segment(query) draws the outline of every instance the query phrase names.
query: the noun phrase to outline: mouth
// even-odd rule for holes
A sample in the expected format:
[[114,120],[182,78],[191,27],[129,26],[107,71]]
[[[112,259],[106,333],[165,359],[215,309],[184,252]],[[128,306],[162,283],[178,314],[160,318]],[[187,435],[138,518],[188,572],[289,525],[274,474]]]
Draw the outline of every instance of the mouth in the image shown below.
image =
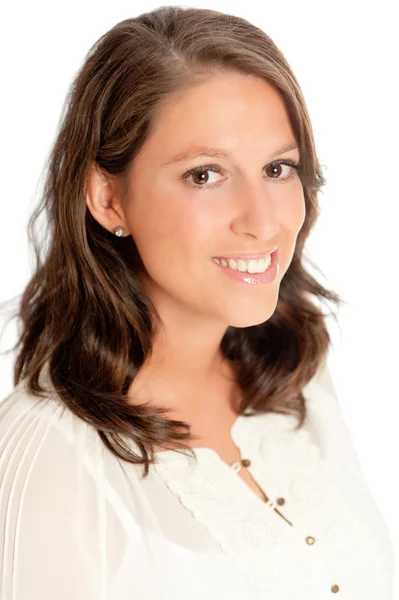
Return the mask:
[[276,261],[278,248],[269,254],[258,254],[256,259],[254,258],[243,259],[241,254],[236,259],[231,256],[225,258],[223,257],[215,257],[211,260],[217,264],[223,267],[239,272],[253,274],[260,274],[266,272]]
[[213,261],[222,272],[236,280],[249,284],[259,284],[272,283],[277,279],[279,272],[278,248],[265,259],[244,261],[241,258],[236,261],[232,259],[220,259],[214,258]]

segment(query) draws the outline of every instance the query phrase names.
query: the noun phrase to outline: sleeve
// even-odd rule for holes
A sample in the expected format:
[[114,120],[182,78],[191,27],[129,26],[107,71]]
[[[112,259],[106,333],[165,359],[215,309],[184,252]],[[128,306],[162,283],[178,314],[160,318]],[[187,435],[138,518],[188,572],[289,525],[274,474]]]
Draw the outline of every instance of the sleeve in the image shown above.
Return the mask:
[[[103,584],[105,576],[105,543],[97,506],[93,504],[93,517],[87,501],[97,502],[93,485],[84,464],[83,449],[86,443],[71,430],[69,436],[59,427],[65,407],[57,406],[50,413],[46,402],[35,403],[35,398],[31,396],[21,405],[21,393],[15,392],[0,403],[0,599],[5,600],[100,600],[107,597]],[[84,435],[86,423],[79,434]]]

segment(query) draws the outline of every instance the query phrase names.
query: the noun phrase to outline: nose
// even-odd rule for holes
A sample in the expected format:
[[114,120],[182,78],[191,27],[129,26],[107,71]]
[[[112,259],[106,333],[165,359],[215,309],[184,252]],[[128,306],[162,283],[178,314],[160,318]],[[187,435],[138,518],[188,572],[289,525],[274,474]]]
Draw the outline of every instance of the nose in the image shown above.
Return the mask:
[[275,239],[277,233],[279,229],[278,212],[276,208],[275,198],[272,191],[265,186],[264,182],[259,183],[245,183],[238,192],[239,196],[237,211],[231,223],[231,229],[238,235],[250,235],[261,240]]

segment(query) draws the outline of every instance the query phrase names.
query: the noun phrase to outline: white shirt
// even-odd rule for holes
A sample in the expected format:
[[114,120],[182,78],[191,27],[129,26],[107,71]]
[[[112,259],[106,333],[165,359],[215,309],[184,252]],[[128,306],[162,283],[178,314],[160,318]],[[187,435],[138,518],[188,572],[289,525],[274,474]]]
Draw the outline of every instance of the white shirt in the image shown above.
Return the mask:
[[192,458],[170,450],[157,453],[157,465],[151,466],[148,479],[141,479],[142,468],[120,460],[106,448],[94,428],[71,413],[53,392],[43,400],[28,394],[22,380],[0,404],[0,600],[256,600],[392,600],[393,556],[392,540],[362,472],[327,369],[304,388],[309,420],[295,433],[296,417],[270,413],[238,417],[230,433],[243,458],[250,458],[249,471],[271,501],[264,503],[212,449],[199,449],[197,466]]

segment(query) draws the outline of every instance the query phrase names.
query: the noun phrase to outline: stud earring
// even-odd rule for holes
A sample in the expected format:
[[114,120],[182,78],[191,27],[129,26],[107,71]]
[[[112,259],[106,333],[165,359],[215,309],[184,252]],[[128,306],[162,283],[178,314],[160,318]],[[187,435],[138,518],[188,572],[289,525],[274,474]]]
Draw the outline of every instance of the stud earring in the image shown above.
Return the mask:
[[125,233],[124,229],[121,227],[119,226],[115,228],[114,227],[113,232],[114,234],[119,237],[123,237]]

